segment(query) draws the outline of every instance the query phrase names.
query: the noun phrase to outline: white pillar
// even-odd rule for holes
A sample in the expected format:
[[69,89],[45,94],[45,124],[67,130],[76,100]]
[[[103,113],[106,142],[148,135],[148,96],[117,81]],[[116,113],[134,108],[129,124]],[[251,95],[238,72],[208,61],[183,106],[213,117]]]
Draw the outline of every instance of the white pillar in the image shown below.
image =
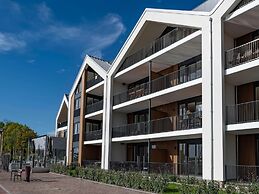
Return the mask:
[[110,166],[111,154],[111,148],[112,128],[112,116],[113,96],[113,85],[112,78],[109,76],[107,76],[106,79],[106,91],[104,91],[106,95],[107,96],[104,96],[106,103],[105,108],[103,114],[104,114],[103,121],[105,123],[103,129],[102,156],[102,168],[108,170]]
[[101,159],[101,169],[105,169],[105,147],[106,143],[105,145],[106,129],[106,115],[107,99],[107,76],[104,80],[104,84],[103,99],[103,111],[102,128],[102,142]]
[[208,180],[212,180],[212,175],[213,177],[212,170],[213,166],[212,159],[212,150],[213,152],[212,145],[212,113],[213,115],[212,108],[212,76],[211,45],[211,26],[209,18],[208,17],[208,21],[204,25],[202,29],[202,112],[203,117],[202,122],[202,141],[203,163],[202,167],[203,175],[203,179]]
[[214,17],[213,20],[212,34],[213,44],[213,75],[213,115],[213,161],[214,166],[213,171],[213,175],[214,173],[213,179],[217,181],[225,181],[225,155],[224,157],[225,151],[224,147],[225,145],[225,105],[224,100],[225,102],[224,93],[224,70],[225,72],[224,64],[225,66],[224,57],[224,34],[223,25],[220,17]]

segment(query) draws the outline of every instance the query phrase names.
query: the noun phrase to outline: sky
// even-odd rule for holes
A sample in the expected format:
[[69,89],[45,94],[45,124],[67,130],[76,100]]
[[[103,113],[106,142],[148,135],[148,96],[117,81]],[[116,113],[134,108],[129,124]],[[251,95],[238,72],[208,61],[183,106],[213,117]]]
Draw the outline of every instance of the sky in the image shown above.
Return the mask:
[[47,134],[53,134],[55,127],[55,119],[64,93],[69,93],[83,60],[83,57],[87,54],[94,55],[105,59],[109,61],[113,60],[122,46],[141,15],[145,8],[159,8],[168,9],[191,10],[205,0],[102,0],[96,0],[92,1],[86,0],[48,0],[44,1],[38,0],[22,0],[18,1],[6,0],[0,0],[0,121],[13,121],[28,125],[40,135]]

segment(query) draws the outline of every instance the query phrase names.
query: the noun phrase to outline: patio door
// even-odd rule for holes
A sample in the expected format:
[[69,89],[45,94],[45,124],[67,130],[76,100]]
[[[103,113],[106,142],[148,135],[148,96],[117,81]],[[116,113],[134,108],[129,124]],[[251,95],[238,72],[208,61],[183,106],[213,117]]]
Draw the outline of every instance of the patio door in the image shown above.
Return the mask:
[[202,147],[201,140],[199,139],[195,140],[189,140],[184,142],[179,142],[179,163],[178,167],[180,175],[190,175],[201,176],[202,174]]

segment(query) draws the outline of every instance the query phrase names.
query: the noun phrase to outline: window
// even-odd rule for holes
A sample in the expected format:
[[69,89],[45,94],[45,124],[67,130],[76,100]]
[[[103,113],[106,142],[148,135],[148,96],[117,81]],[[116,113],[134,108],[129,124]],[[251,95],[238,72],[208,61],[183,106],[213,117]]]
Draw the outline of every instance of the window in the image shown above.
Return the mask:
[[81,105],[81,98],[77,98],[76,100],[75,98],[75,110],[76,110],[80,109]]
[[74,147],[73,150],[73,162],[78,162],[78,158],[79,148],[78,147]]
[[74,125],[74,129],[73,131],[74,133],[73,132],[74,135],[79,134],[80,128],[80,123],[75,123]]
[[82,89],[81,79],[76,89],[75,94],[81,93]]
[[90,123],[92,122],[87,122],[86,125],[86,132],[96,131],[101,129],[102,128],[101,123],[102,122],[96,122]]
[[189,99],[185,101],[179,103],[179,116],[183,116],[183,118],[187,118],[189,114],[191,114],[197,112],[201,112],[202,110],[202,106],[201,97],[197,97],[199,98],[195,98]]

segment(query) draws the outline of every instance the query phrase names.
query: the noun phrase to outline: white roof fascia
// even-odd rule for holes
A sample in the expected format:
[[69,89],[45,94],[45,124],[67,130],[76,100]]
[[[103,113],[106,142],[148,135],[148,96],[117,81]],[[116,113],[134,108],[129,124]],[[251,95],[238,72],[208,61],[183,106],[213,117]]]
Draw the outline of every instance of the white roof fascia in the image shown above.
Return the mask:
[[89,66],[104,79],[106,78],[106,74],[107,74],[105,70],[101,67],[100,67],[98,63],[96,63],[89,55],[85,55],[87,56],[85,57],[78,74],[75,80],[71,90],[69,94],[69,99],[70,99],[76,88],[80,80],[84,70],[88,64],[88,66]]

